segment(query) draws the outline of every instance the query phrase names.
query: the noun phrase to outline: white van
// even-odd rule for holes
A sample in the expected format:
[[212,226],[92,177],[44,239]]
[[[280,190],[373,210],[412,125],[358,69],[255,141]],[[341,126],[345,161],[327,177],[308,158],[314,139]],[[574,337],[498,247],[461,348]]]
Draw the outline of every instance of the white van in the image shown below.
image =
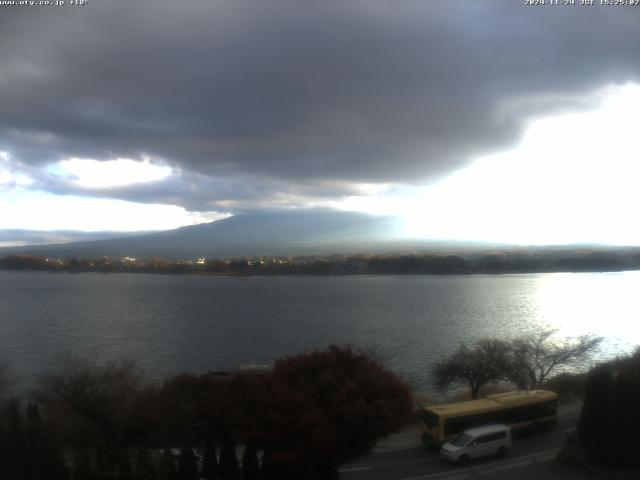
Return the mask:
[[506,455],[511,447],[511,428],[507,425],[490,425],[481,427],[469,429],[458,435],[441,447],[440,456],[444,459],[461,465],[468,463],[470,459],[494,455],[502,456]]

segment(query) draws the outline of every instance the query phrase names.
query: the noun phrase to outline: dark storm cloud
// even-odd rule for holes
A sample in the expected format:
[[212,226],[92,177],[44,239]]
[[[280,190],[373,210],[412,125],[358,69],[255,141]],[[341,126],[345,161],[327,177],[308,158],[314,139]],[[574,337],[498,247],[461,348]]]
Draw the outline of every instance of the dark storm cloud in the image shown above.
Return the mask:
[[129,232],[125,233],[121,232],[91,232],[69,231],[51,231],[47,232],[23,230],[0,230],[0,248],[5,247],[28,245],[39,245],[85,241],[91,241],[126,236],[132,234]]
[[316,206],[318,202],[334,200],[338,198],[359,193],[357,189],[345,182],[312,180],[308,182],[300,181],[293,183],[288,180],[261,176],[249,173],[221,178],[214,178],[196,173],[182,172],[162,180],[108,188],[87,188],[77,184],[71,179],[29,169],[29,177],[36,180],[33,187],[56,194],[112,198],[144,203],[155,203],[180,205],[191,211],[208,211],[237,212],[254,209],[258,206],[262,208],[282,208],[308,206]]
[[[169,200],[192,208],[236,202],[249,204],[280,195],[321,199],[351,193],[347,182],[423,182],[455,169],[477,156],[513,144],[530,115],[584,106],[584,94],[605,84],[637,80],[640,70],[637,52],[639,9],[573,6],[525,7],[521,1],[325,1],[320,2],[219,0],[175,2],[143,0],[134,2],[95,0],[85,7],[0,9],[0,147],[24,164],[36,166],[73,156],[103,159],[149,155],[182,169],[182,178],[146,187],[112,190],[109,195],[148,201]],[[43,177],[39,185],[61,191],[71,187]]]

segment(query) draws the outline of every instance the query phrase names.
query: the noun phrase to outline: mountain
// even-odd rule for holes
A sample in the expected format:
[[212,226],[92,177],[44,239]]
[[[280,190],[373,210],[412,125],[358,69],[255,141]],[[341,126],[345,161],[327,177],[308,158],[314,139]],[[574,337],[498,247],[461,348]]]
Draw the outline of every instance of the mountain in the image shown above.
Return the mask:
[[395,218],[329,210],[294,210],[290,211],[266,212],[241,214],[214,222],[179,228],[174,230],[117,238],[69,243],[5,248],[0,249],[0,257],[14,253],[27,253],[40,256],[59,257],[94,257],[103,256],[118,257],[129,256],[141,258],[161,257],[167,259],[190,258],[203,256],[207,258],[251,255],[326,254],[384,248],[397,242],[399,225]]

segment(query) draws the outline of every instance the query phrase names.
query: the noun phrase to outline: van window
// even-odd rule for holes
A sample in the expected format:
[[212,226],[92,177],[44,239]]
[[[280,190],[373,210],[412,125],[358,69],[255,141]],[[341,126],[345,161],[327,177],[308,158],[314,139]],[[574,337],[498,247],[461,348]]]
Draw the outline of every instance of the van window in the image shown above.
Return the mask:
[[499,440],[506,438],[506,432],[504,431],[498,431],[500,432],[496,432],[480,436],[476,440],[478,444],[481,444]]
[[452,439],[450,443],[455,446],[458,447],[462,447],[467,445],[467,444],[474,438],[470,436],[463,433],[458,435]]

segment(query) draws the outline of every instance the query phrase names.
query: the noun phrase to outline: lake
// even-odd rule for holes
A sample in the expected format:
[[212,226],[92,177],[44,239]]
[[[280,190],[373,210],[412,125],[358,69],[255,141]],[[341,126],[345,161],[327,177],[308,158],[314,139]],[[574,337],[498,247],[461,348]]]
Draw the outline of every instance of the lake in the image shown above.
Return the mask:
[[279,357],[336,343],[372,349],[388,366],[405,377],[417,390],[429,390],[428,371],[435,359],[452,351],[460,342],[487,336],[509,338],[543,325],[561,329],[561,336],[573,336],[592,332],[606,338],[598,355],[600,359],[631,351],[640,341],[640,272],[448,276],[342,276],[246,277],[185,276],[134,274],[66,274],[0,271],[0,357],[9,362],[14,373],[22,379],[31,379],[44,371],[63,351],[102,359],[134,356],[149,375],[155,377],[181,371],[200,372],[229,369],[248,364],[269,364]]

